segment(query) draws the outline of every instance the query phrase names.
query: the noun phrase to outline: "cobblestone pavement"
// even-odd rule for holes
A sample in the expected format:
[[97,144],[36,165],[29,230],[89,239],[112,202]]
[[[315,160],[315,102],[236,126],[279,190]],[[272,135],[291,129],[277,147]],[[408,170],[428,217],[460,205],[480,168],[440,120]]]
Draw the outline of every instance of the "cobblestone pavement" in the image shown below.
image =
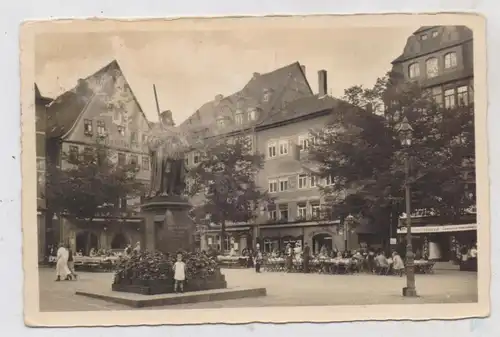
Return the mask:
[[[451,271],[438,271],[431,275],[416,275],[416,281],[419,298],[405,298],[400,295],[406,281],[405,277],[360,274],[350,275],[334,275],[267,273],[256,274],[253,270],[243,269],[223,270],[229,286],[250,287],[266,287],[267,297],[199,303],[140,309],[135,310],[159,309],[251,307],[275,306],[354,305],[385,304],[455,303],[477,302],[477,273]],[[54,282],[54,269],[40,268],[40,311],[85,311],[108,310],[131,310],[126,306],[75,295],[76,289],[103,289],[111,287],[112,273],[80,273],[78,281]]]

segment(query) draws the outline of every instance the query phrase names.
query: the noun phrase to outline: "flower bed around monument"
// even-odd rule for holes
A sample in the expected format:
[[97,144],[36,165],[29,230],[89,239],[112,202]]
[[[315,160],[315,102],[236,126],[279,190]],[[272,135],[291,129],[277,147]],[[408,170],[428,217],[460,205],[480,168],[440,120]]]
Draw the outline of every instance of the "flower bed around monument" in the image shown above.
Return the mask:
[[[134,253],[130,258],[120,261],[117,266],[112,287],[114,291],[132,292],[147,295],[166,293],[170,293],[174,291],[173,268],[177,254],[166,254],[159,252],[143,252],[139,253]],[[182,252],[183,256],[183,260],[186,264],[186,283],[184,289],[186,291],[195,291],[227,288],[227,283],[224,276],[221,272],[216,260],[201,253]]]

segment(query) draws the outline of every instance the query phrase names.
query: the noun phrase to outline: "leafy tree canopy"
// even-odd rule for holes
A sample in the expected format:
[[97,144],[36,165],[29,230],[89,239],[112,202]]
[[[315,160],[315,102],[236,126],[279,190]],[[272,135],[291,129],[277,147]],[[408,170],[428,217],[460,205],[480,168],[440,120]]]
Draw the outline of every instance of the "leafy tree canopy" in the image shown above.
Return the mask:
[[[320,177],[332,177],[332,184],[321,188],[329,201],[327,205],[328,213],[338,218],[350,213],[364,216],[373,217],[381,213],[394,212],[399,215],[403,212],[403,202],[405,178],[404,157],[410,155],[410,181],[412,188],[412,209],[424,208],[447,219],[459,216],[463,209],[475,204],[475,197],[469,192],[474,192],[474,105],[459,101],[454,107],[446,109],[435,103],[430,93],[413,84],[399,86],[391,73],[385,77],[378,79],[373,88],[352,87],[345,90],[344,100],[332,114],[331,119],[324,129],[313,134],[317,141],[311,146],[309,159],[318,164]],[[405,115],[413,128],[412,145],[408,148],[402,147],[397,129]]]
[[134,198],[143,195],[144,187],[142,183],[136,179],[138,168],[136,163],[130,163],[119,166],[115,152],[99,144],[95,145],[87,147],[84,151],[78,152],[63,153],[63,163],[62,168],[55,165],[49,165],[47,172],[47,198],[53,210],[75,218],[90,220],[100,214],[114,215],[118,210],[118,199]]
[[253,154],[251,138],[243,135],[230,138],[219,138],[211,142],[201,151],[199,164],[193,167],[188,175],[188,194],[192,197],[201,196],[203,200],[193,208],[192,214],[197,222],[207,222],[220,225],[224,234],[226,222],[246,222],[255,218],[262,203],[270,200],[266,191],[262,191],[257,185],[256,180],[258,171],[263,168],[264,158],[261,154]]

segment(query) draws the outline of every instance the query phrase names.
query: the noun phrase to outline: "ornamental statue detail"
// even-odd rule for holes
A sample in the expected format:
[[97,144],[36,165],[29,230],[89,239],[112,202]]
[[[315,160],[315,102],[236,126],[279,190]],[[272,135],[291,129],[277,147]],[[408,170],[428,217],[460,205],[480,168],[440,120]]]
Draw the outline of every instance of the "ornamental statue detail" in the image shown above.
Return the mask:
[[160,121],[152,127],[148,136],[148,146],[151,158],[151,169],[150,186],[148,196],[151,198],[159,196],[181,196],[185,188],[185,177],[187,172],[184,157],[189,148],[188,138],[174,123],[171,111],[168,110],[161,113],[159,116]]

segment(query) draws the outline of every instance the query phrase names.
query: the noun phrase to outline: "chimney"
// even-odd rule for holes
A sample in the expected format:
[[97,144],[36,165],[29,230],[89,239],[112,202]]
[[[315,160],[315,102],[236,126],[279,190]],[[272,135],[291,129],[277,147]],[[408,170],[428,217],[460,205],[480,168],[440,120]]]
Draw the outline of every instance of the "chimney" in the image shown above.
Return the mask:
[[304,65],[300,65],[302,71],[304,75],[305,77],[306,75],[306,66]]
[[327,74],[326,70],[319,70],[318,73],[318,92],[320,97],[328,94],[327,78]]

